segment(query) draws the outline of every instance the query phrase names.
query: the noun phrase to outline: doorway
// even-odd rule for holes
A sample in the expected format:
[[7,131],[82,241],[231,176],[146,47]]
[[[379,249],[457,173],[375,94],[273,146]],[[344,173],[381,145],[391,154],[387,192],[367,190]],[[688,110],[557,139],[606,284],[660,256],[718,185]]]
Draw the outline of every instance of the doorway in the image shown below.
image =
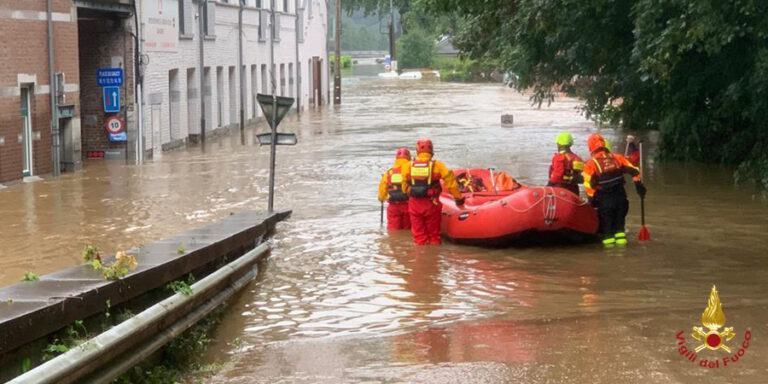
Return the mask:
[[21,87],[21,104],[22,126],[22,155],[23,175],[24,177],[32,175],[33,167],[33,157],[32,134],[32,126],[30,108],[30,87]]
[[312,67],[313,77],[313,97],[315,105],[318,106],[322,105],[322,86],[321,82],[322,76],[322,60],[317,56],[312,57],[312,61],[313,69]]

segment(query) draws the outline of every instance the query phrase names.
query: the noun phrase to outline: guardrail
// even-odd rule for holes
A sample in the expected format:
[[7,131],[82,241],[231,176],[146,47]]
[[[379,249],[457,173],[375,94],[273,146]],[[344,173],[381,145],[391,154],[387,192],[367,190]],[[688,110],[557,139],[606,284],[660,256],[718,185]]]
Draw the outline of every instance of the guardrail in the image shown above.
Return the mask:
[[156,304],[133,317],[61,355],[13,379],[9,383],[104,383],[110,381],[145,359],[164,345],[187,329],[224,302],[257,276],[256,264],[270,249],[266,243],[261,245],[207,276],[191,286],[193,293],[189,296],[178,293]]

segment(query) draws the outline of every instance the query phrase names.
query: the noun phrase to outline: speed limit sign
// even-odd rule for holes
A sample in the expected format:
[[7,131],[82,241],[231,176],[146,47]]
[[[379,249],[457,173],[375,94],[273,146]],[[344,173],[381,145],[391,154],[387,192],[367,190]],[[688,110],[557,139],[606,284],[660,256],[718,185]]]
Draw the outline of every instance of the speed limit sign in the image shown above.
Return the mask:
[[127,138],[124,129],[124,124],[122,120],[116,115],[112,115],[107,118],[105,127],[109,135],[109,140],[113,142],[126,141]]
[[106,127],[107,131],[111,134],[117,134],[122,132],[123,130],[123,123],[122,121],[119,117],[115,116],[111,116],[107,119],[106,123]]

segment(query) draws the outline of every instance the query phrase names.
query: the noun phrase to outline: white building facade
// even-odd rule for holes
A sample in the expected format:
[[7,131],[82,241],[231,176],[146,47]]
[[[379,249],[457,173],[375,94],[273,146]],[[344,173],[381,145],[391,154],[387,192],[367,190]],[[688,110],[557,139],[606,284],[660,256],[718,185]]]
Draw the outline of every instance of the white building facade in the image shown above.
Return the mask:
[[[327,0],[244,0],[242,31],[239,26],[240,0],[143,0],[140,4],[142,47],[138,58],[143,71],[142,110],[144,154],[150,154],[184,145],[188,140],[198,138],[201,132],[201,87],[205,114],[205,131],[207,136],[220,129],[235,126],[240,122],[240,104],[241,72],[245,81],[245,98],[244,113],[247,123],[260,118],[262,113],[256,101],[256,93],[272,94],[273,75],[276,95],[295,97],[301,110],[327,103],[329,76],[326,44],[327,14]],[[239,34],[243,41],[243,67],[239,68]],[[270,69],[270,44],[274,46],[274,70]],[[201,67],[200,29],[203,30],[203,54]],[[272,27],[270,9],[274,4],[275,15]]]

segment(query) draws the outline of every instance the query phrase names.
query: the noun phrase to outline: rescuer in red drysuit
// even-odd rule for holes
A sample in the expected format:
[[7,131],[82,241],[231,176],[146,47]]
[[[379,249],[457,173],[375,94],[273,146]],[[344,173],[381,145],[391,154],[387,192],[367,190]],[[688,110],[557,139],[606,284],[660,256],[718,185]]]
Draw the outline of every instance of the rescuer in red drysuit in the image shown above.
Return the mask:
[[398,149],[396,154],[395,165],[382,175],[379,186],[378,198],[381,203],[388,200],[387,213],[387,230],[402,230],[411,228],[407,190],[405,179],[403,173],[403,168],[409,164],[411,157],[409,150],[404,147]]
[[441,191],[441,179],[444,186],[455,199],[457,206],[464,205],[464,199],[461,194],[453,172],[441,162],[433,159],[433,145],[431,140],[423,139],[417,142],[417,156],[403,170],[407,183],[409,199],[409,210],[414,243],[418,245],[432,244],[437,245],[441,244],[440,227],[442,212],[442,204],[439,199]]
[[577,155],[570,150],[573,143],[573,136],[568,132],[561,132],[556,139],[558,151],[553,157],[549,170],[549,181],[547,185],[564,188],[569,190],[579,196],[579,184],[583,182],[582,173],[584,166],[583,160]]

